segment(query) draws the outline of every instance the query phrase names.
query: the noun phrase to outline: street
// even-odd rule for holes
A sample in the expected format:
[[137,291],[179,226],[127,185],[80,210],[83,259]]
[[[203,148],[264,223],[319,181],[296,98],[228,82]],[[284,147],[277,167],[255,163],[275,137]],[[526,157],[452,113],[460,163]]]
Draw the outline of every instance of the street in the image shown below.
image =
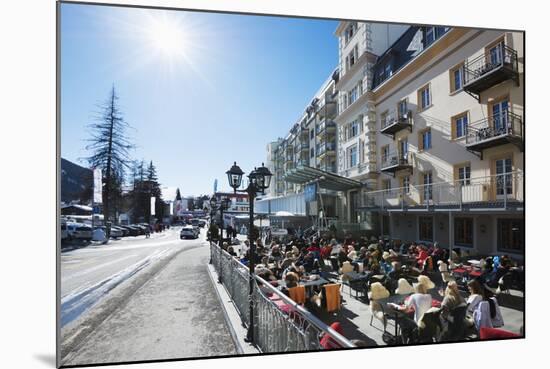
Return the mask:
[[206,268],[209,258],[209,250],[204,228],[198,240],[179,240],[179,227],[175,227],[160,233],[155,233],[147,240],[145,236],[129,237],[121,240],[111,241],[106,245],[93,245],[61,254],[61,307],[62,361],[64,365],[81,365],[104,362],[137,361],[173,358],[236,354],[236,350],[232,341]]

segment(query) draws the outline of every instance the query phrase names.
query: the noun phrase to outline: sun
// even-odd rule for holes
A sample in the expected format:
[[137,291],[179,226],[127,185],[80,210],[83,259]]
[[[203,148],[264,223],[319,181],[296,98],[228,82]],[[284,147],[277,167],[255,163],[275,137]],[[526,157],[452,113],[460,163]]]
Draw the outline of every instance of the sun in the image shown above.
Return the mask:
[[186,41],[184,25],[175,18],[173,17],[163,16],[151,18],[145,29],[146,29],[146,38],[151,47],[162,55],[169,58],[174,58],[182,55],[185,51],[186,45]]

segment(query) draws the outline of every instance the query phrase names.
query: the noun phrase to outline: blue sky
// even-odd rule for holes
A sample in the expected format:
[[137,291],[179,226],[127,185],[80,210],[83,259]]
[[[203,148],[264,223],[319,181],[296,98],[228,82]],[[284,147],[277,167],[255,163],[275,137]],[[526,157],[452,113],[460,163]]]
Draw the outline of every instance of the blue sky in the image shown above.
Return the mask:
[[[227,188],[226,171],[235,160],[245,172],[265,161],[267,143],[285,135],[337,64],[337,40],[333,33],[338,23],[334,21],[124,8],[62,3],[61,8],[61,153],[63,158],[82,164],[89,154],[85,148],[89,130],[86,126],[92,122],[98,105],[106,99],[113,82],[118,92],[120,106],[126,120],[133,128],[129,133],[137,147],[132,152],[132,157],[155,162],[162,185],[178,186],[185,195],[211,194],[215,177],[223,189]],[[178,29],[177,48],[161,40],[164,33],[157,32],[158,24],[169,24],[168,30]]]

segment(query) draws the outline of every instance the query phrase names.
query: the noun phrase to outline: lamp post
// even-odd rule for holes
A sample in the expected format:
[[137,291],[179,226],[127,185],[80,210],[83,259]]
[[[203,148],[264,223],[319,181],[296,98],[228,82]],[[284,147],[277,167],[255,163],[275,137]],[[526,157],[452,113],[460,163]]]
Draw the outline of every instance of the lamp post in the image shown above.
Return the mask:
[[230,187],[233,187],[235,193],[240,192],[247,193],[249,200],[249,224],[248,239],[250,244],[249,255],[249,314],[250,318],[246,340],[247,342],[254,343],[254,306],[253,297],[255,278],[254,274],[255,268],[256,249],[253,237],[254,221],[254,199],[258,193],[264,193],[270,184],[272,173],[262,164],[261,168],[256,168],[248,174],[249,184],[245,190],[238,190],[241,184],[244,173],[238,165],[234,162],[233,166],[226,172]]

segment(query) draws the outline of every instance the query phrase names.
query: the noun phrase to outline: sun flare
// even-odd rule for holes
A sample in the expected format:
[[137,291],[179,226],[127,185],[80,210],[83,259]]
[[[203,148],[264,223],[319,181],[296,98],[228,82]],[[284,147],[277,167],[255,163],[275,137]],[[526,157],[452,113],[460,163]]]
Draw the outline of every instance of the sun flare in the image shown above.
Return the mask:
[[166,57],[173,58],[184,53],[186,45],[185,29],[182,24],[173,18],[165,17],[160,17],[156,18],[152,18],[147,26],[146,31],[147,40],[153,48]]

